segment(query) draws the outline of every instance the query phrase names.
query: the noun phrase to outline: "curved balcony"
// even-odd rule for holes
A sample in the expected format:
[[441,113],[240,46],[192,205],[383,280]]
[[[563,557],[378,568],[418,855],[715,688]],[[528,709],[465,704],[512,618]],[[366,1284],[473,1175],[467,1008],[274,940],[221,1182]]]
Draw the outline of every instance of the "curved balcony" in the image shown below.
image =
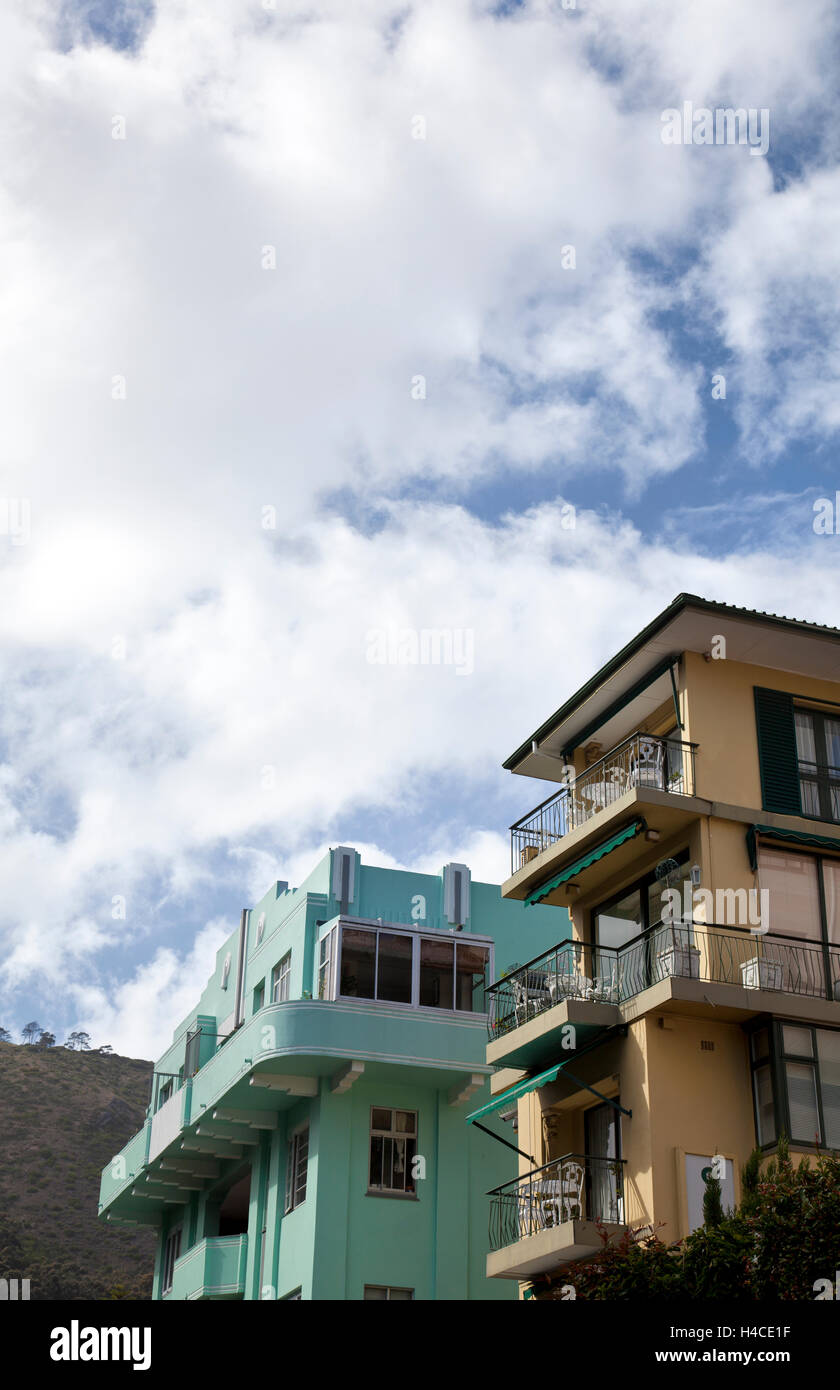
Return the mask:
[[167,1301],[188,1301],[204,1299],[232,1299],[244,1297],[245,1288],[248,1242],[247,1233],[234,1236],[207,1238],[200,1241],[175,1262],[171,1287],[164,1296]]

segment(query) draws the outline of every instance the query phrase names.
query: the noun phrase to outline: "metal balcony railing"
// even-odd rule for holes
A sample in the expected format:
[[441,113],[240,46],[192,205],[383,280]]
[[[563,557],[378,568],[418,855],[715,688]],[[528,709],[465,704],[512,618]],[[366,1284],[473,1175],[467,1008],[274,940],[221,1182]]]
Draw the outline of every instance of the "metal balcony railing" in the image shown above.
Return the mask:
[[582,773],[574,777],[570,767],[568,783],[511,827],[511,869],[512,873],[622,796],[633,787],[652,787],[676,795],[693,796],[695,786],[695,758],[696,744],[636,733]]
[[489,1037],[495,1040],[567,998],[620,1004],[671,975],[759,990],[772,990],[793,995],[840,1000],[840,947],[744,929],[680,921],[658,923],[618,949],[569,939],[507,974],[485,990]]
[[624,1160],[569,1153],[490,1191],[489,1239],[491,1250],[497,1250],[527,1237],[574,1220],[585,1220],[624,1225]]

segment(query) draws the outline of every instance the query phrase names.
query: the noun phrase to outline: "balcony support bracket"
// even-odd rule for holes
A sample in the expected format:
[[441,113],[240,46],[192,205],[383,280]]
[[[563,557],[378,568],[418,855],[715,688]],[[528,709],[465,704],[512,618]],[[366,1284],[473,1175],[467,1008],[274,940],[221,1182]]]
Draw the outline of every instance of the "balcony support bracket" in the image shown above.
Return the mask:
[[528,1159],[535,1168],[536,1166],[536,1160],[533,1156],[526,1153],[508,1141],[487,1128],[476,1121],[473,1121],[473,1126],[488,1135],[514,1152]]
[[618,1111],[632,1119],[632,1110],[627,1109],[611,1098],[606,1096],[595,1088],[574,1075],[565,1064],[562,1069],[563,1075],[567,1077],[577,1085],[587,1090],[601,1101],[610,1105]]

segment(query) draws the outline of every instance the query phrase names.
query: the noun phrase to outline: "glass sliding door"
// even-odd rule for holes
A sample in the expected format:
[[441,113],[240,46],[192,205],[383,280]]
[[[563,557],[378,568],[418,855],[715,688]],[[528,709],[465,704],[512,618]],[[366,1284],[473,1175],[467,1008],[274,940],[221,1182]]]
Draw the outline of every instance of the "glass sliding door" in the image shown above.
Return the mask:
[[683,883],[689,875],[688,850],[683,850],[675,856],[669,883],[650,872],[621,895],[609,900],[593,912],[595,943],[594,970],[601,984],[613,984],[618,998],[626,998],[641,991],[663,975],[659,956],[673,949],[675,937],[682,946],[691,945],[691,926],[680,924],[681,906],[675,906],[675,922],[663,927],[661,920],[663,908],[662,896],[668,885],[682,897]]
[[623,1224],[624,1215],[620,1173],[620,1112],[611,1104],[605,1103],[586,1110],[584,1117],[585,1149],[587,1161],[587,1192],[586,1215],[589,1220]]

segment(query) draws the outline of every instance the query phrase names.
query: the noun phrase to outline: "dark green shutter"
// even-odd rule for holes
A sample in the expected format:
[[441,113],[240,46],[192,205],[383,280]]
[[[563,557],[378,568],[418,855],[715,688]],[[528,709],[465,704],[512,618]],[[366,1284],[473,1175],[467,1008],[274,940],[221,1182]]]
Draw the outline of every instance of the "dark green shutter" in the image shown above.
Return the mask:
[[762,793],[763,809],[785,814],[801,814],[800,792],[792,695],[771,689],[756,687],[754,691],[755,700],[758,748]]

